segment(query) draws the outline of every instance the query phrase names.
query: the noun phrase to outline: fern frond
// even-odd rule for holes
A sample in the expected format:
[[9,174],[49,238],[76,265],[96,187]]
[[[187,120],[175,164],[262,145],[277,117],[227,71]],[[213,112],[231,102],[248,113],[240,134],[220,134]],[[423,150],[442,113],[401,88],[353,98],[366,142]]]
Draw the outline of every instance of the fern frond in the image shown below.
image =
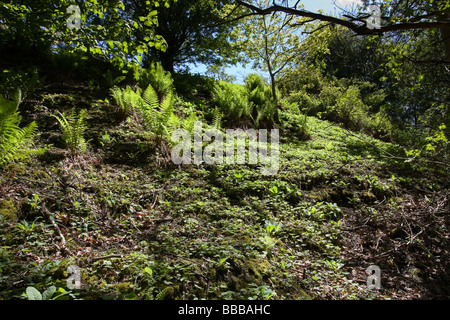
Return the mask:
[[115,87],[110,90],[112,96],[116,102],[120,109],[126,116],[130,116],[134,110],[138,108],[141,102],[141,97],[139,92],[135,92],[129,85],[124,89],[120,89],[122,88]]
[[191,110],[187,119],[184,120],[182,125],[183,129],[189,131],[193,136],[195,127],[195,122],[198,121],[198,118],[195,112],[196,111]]
[[214,128],[219,129],[221,128],[221,122],[223,115],[220,111],[219,108],[216,107],[214,110],[213,116],[212,125]]
[[154,89],[149,85],[146,90],[142,93],[141,102],[138,106],[137,110],[138,109],[143,119],[146,126],[151,130],[155,125],[155,120],[159,103],[157,95]]
[[173,98],[172,94],[169,94],[163,101],[160,106],[160,111],[159,116],[162,122],[162,123],[166,123],[172,114],[173,114],[174,110]]
[[35,122],[33,122],[23,128],[14,125],[10,126],[8,125],[9,134],[3,134],[4,132],[0,133],[0,165],[2,166],[10,162],[13,162],[23,160],[27,158],[33,154],[37,154],[41,152],[41,150],[32,148],[34,138],[37,132],[37,126]]
[[146,88],[150,86],[154,89],[157,95],[159,102],[162,102],[163,99],[173,91],[173,80],[169,71],[167,73],[159,63],[153,63],[149,69],[142,69],[138,75],[138,83],[141,88]]
[[150,84],[143,93],[142,96],[143,100],[149,105],[153,108],[156,109],[159,107],[159,99],[157,94],[153,87]]
[[170,146],[173,147],[173,143],[174,144],[171,138],[173,133],[181,127],[182,122],[180,118],[173,113],[172,113],[169,118],[167,123],[168,124],[164,126],[164,130],[168,141]]
[[83,136],[84,133],[87,128],[86,121],[85,121],[87,113],[85,109],[80,110],[78,114],[74,108],[67,117],[65,114],[58,112],[59,115],[54,115],[60,125],[61,130],[63,135],[62,137],[65,143],[69,150],[73,153],[79,152],[84,153],[87,148],[87,143]]
[[41,153],[44,149],[33,149],[33,141],[37,131],[37,126],[35,122],[33,122],[22,128],[19,127],[21,119],[19,112],[17,112],[21,99],[21,92],[19,89],[11,101],[7,100],[0,94],[0,166],[3,166],[8,163],[22,160],[27,158],[31,155]]

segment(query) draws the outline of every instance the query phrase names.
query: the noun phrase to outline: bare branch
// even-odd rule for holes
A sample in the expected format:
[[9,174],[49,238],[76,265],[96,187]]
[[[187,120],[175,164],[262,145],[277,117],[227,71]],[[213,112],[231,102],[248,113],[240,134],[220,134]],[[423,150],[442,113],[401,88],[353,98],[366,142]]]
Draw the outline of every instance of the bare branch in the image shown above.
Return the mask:
[[[276,12],[282,12],[293,15],[309,18],[343,26],[351,30],[359,35],[374,35],[403,30],[422,29],[434,29],[438,28],[443,29],[450,29],[450,21],[415,21],[418,19],[408,22],[404,22],[383,26],[378,29],[370,29],[365,21],[361,21],[362,18],[351,17],[351,20],[347,20],[319,13],[310,12],[310,11],[296,9],[296,7],[284,7],[275,4],[267,8],[260,8],[241,0],[236,0],[237,4],[250,10],[252,12],[244,16],[259,15],[267,15]],[[238,21],[240,17],[233,19]],[[424,18],[432,15],[422,16]]]

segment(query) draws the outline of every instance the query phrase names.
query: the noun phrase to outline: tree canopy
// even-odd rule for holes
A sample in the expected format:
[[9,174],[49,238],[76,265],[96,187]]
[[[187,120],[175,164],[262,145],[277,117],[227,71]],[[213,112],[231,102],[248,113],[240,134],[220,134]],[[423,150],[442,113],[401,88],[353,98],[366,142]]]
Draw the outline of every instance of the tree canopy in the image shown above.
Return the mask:
[[[222,9],[231,2],[228,0],[214,1],[206,0],[187,0],[177,2],[158,10],[158,23],[154,29],[154,32],[162,37],[167,45],[167,50],[163,51],[159,50],[151,50],[147,56],[147,60],[156,60],[160,62],[166,70],[173,72],[176,66],[181,67],[191,64],[199,63],[220,65],[221,64],[233,61],[234,53],[231,46],[230,33],[233,24],[216,24],[220,19]],[[139,39],[148,32],[145,29],[144,32],[137,35]],[[137,13],[142,9],[137,5],[135,9]]]

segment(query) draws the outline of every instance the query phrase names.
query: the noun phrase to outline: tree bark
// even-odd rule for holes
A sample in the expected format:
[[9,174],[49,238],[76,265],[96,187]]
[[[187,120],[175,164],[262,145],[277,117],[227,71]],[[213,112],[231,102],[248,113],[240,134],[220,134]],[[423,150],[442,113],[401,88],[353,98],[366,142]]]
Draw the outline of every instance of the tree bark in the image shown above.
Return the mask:
[[[443,43],[445,47],[446,57],[447,61],[450,61],[450,28],[441,28],[441,35]],[[450,13],[446,13],[442,18],[446,21],[449,21],[450,23]]]

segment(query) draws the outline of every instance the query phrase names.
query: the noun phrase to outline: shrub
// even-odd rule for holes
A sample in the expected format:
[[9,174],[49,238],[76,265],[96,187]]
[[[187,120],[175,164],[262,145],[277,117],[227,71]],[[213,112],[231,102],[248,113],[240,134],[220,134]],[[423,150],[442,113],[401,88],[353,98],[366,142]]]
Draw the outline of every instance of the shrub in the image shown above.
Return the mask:
[[174,85],[178,94],[182,95],[183,97],[211,99],[213,94],[216,83],[214,79],[204,76],[198,74],[180,73],[175,73],[173,76],[174,81]]
[[318,108],[319,104],[316,99],[312,96],[306,93],[307,92],[299,91],[301,92],[292,93],[288,99],[288,103],[290,103],[298,105],[299,111],[303,113],[310,114],[317,114],[317,113],[322,111],[326,111]]
[[360,92],[358,88],[354,86],[350,86],[347,90],[344,91],[342,95],[338,97],[336,103],[331,106],[331,117],[342,123],[345,128],[356,130],[360,130],[364,128],[364,124],[368,119],[368,115],[369,107],[363,103],[361,99]]
[[280,119],[283,130],[285,130],[284,136],[289,137],[295,136],[300,140],[307,140],[311,138],[309,131],[308,121],[307,114],[301,112],[299,107],[297,103],[290,103],[284,99],[283,106],[284,112],[280,112]]

